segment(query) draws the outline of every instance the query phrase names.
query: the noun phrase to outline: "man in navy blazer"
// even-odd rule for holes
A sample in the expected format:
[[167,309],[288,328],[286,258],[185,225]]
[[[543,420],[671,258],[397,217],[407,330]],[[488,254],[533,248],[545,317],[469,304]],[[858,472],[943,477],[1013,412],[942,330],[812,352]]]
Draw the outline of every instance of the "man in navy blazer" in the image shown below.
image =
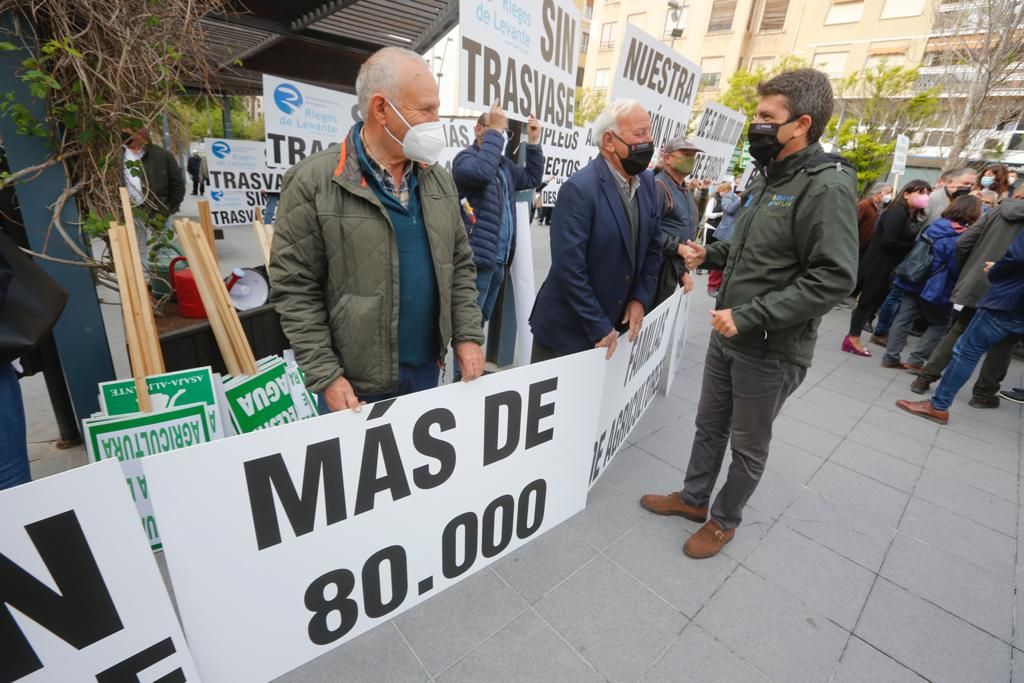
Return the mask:
[[659,205],[652,174],[646,169],[654,152],[650,115],[637,101],[620,99],[613,102],[599,115],[592,128],[601,154],[570,178],[562,187],[552,213],[550,233],[552,265],[538,295],[530,319],[534,338],[533,363],[597,347],[606,348],[608,359],[613,355],[619,333],[629,329],[630,340],[634,340],[655,294],[661,259]]

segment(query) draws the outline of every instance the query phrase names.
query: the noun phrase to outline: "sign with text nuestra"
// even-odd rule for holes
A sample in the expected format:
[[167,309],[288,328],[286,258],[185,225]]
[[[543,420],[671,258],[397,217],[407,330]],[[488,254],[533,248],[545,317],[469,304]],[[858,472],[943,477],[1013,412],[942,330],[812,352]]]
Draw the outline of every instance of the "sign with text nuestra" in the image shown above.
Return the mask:
[[714,102],[708,102],[703,110],[692,139],[703,150],[696,155],[695,166],[690,178],[718,182],[731,173],[731,164],[738,141],[746,122],[745,115]]
[[664,376],[669,370],[671,359],[670,348],[675,337],[676,317],[683,296],[681,288],[674,295],[644,316],[642,329],[634,341],[630,342],[627,335],[620,335],[615,353],[607,363],[598,424],[593,441],[593,452],[588,482],[591,488],[608,467],[647,408],[664,386]]
[[[266,680],[293,669],[423,601],[504,556],[585,507],[584,473],[590,468],[588,444],[595,433],[605,361],[599,349],[365,406],[360,413],[345,411],[152,459],[146,466],[165,538],[167,560],[183,622],[199,667],[208,682]],[[218,533],[210,533],[210,519],[218,520]]]
[[266,162],[269,167],[287,168],[308,156],[335,143],[340,143],[358,118],[357,98],[353,95],[265,74],[263,78],[263,93],[265,105]]
[[91,681],[117,683],[124,681],[199,681],[199,677],[146,540],[134,520],[133,507],[117,463],[111,461],[83,467],[1,492],[0,500],[0,682]]
[[459,106],[482,111],[488,110],[493,102],[498,101],[510,118],[524,121],[532,114],[547,126],[571,129],[574,121],[576,72],[580,42],[580,11],[571,0],[469,0],[458,5],[461,36]]
[[677,52],[664,45],[660,40],[631,24],[627,24],[621,52],[612,85],[611,99],[627,98],[638,101],[649,111],[652,121],[652,132],[656,149],[670,138],[685,133],[700,81],[701,71],[697,65]]

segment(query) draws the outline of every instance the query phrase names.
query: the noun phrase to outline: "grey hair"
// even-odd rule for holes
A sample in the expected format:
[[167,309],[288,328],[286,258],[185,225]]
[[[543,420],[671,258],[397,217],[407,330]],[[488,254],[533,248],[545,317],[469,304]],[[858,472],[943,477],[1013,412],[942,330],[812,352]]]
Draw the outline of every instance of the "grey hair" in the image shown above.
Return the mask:
[[360,115],[363,120],[367,120],[370,98],[375,94],[383,94],[393,102],[397,100],[399,75],[403,72],[401,67],[411,61],[420,63],[427,67],[427,62],[417,53],[401,47],[384,47],[369,57],[360,68],[355,85]]
[[593,137],[596,145],[600,147],[604,133],[610,130],[618,131],[618,121],[636,109],[645,109],[637,100],[619,98],[610,103],[597,117],[592,125]]
[[978,175],[978,171],[975,169],[968,166],[958,168],[948,171],[948,176],[949,180],[958,180],[968,174]]
[[804,115],[810,116],[812,122],[807,134],[807,143],[814,143],[819,139],[832,115],[834,100],[832,86],[828,76],[824,73],[815,69],[805,68],[784,72],[768,80],[758,84],[757,91],[760,97],[775,95],[781,95],[786,98],[791,120]]
[[884,191],[887,188],[893,188],[893,184],[883,181],[879,181],[874,183],[871,187],[869,192],[869,196],[873,196]]

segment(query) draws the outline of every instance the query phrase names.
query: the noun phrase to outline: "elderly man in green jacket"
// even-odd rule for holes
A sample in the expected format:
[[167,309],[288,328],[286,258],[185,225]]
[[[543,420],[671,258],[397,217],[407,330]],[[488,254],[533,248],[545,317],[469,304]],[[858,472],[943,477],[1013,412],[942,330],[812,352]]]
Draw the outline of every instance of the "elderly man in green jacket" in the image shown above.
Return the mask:
[[[645,508],[658,514],[677,515],[704,524],[684,545],[684,553],[697,559],[714,556],[733,538],[748,499],[755,490],[767,461],[774,420],[787,399],[801,383],[811,362],[820,318],[854,289],[858,257],[855,172],[843,158],[823,153],[818,141],[833,110],[832,86],[825,74],[810,68],[786,72],[758,85],[760,100],[749,132],[750,150],[760,171],[746,192],[731,241],[717,242],[706,249],[690,242],[685,258],[689,270],[705,263],[724,272],[712,324],[696,421],[696,430],[683,490],[665,495],[646,495],[640,501]],[[731,438],[732,460],[726,482],[711,505],[711,496]]]
[[438,115],[438,85],[423,59],[411,51],[386,47],[368,58],[355,82],[361,118],[342,143],[304,159],[286,174],[273,238],[270,268],[272,298],[310,390],[320,393],[321,407],[333,412],[437,386],[441,363],[451,342],[466,381],[483,374],[482,334],[472,253],[461,218],[457,190],[449,174],[435,163],[446,142]]

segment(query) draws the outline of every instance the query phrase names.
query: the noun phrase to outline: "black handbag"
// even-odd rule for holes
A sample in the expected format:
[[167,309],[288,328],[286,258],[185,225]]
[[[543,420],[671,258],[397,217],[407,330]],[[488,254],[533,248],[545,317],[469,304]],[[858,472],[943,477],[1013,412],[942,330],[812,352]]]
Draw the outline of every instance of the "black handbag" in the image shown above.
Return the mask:
[[0,265],[9,269],[10,278],[5,296],[0,303],[0,364],[8,363],[35,347],[52,329],[61,315],[68,298],[67,292],[9,238],[0,231]]

